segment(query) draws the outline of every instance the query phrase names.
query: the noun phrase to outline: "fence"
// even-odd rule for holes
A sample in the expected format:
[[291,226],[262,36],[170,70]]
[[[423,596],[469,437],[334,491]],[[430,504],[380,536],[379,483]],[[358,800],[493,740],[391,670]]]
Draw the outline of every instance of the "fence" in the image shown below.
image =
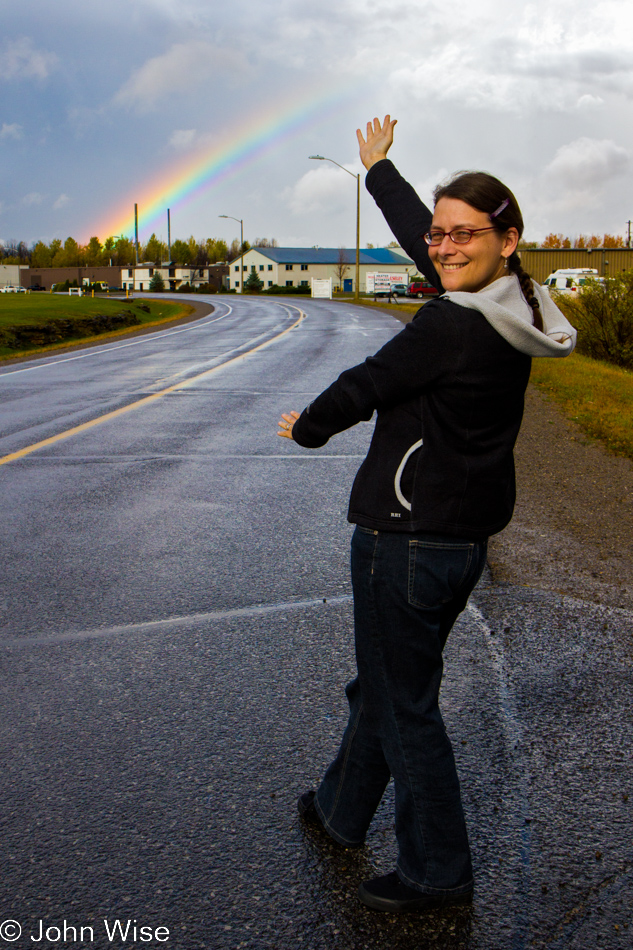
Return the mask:
[[616,276],[620,271],[633,269],[633,248],[555,249],[538,248],[521,250],[520,254],[523,268],[537,282],[542,284],[550,273],[560,268],[597,268],[599,276]]

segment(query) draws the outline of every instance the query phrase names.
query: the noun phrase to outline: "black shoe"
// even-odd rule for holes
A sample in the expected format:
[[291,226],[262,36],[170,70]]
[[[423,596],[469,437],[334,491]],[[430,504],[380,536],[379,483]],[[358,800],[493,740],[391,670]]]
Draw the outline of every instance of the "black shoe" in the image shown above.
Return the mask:
[[317,826],[323,827],[315,807],[314,800],[316,794],[314,790],[309,790],[300,795],[297,801],[297,806],[300,817],[309,824]]
[[358,890],[358,898],[371,909],[393,913],[414,912],[423,912],[438,908],[453,906],[466,905],[472,902],[472,890],[464,894],[456,895],[435,895],[422,893],[408,886],[401,881],[396,872],[362,883]]

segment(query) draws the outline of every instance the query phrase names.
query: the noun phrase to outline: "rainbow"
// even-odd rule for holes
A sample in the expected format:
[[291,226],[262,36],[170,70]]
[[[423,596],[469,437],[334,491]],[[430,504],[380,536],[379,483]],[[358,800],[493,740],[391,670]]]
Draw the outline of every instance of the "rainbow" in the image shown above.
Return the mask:
[[[134,236],[134,203],[138,203],[139,217],[139,231],[148,236],[159,228],[164,231],[167,208],[176,209],[194,200],[230,177],[235,176],[268,152],[281,145],[310,123],[316,123],[342,106],[340,89],[324,93],[322,87],[318,94],[297,96],[267,112],[247,117],[238,125],[226,131],[212,146],[208,145],[158,173],[152,181],[139,188],[97,225],[92,232],[105,237],[112,235]],[[349,101],[349,92],[344,98]]]

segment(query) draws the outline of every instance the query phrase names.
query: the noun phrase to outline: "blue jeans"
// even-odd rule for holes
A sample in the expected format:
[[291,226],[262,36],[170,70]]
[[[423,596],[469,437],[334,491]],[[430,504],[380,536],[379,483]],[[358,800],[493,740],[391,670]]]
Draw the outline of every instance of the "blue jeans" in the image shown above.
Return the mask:
[[396,870],[402,881],[423,893],[457,895],[472,889],[472,865],[454,757],[438,704],[443,667],[442,652],[451,628],[484,570],[487,543],[440,535],[379,532],[357,526],[352,541],[352,560],[357,676],[346,688],[351,713],[338,755],[327,771],[314,799],[317,811],[329,834],[342,845],[361,845],[391,775],[395,784],[395,828],[399,854]]

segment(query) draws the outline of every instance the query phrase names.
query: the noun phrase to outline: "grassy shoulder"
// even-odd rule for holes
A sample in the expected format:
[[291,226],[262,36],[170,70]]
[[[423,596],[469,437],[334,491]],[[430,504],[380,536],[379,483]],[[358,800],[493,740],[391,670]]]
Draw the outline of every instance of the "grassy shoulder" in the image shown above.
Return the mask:
[[374,308],[389,310],[389,311],[400,310],[404,313],[409,314],[412,318],[429,298],[412,300],[404,300],[400,297],[397,303],[392,302],[390,303],[386,299],[378,299],[374,301],[373,297],[361,298],[360,303],[364,306],[368,306]]
[[576,422],[589,437],[601,441],[611,453],[633,459],[633,372],[575,353],[567,359],[533,359],[531,382],[555,402],[569,418]]
[[106,324],[108,318],[114,318],[124,310],[132,313],[135,321],[127,326],[96,333],[82,328],[53,343],[33,342],[20,346],[0,344],[0,361],[30,356],[41,353],[75,346],[79,343],[89,343],[109,339],[183,318],[193,313],[195,308],[188,303],[170,300],[152,299],[98,298],[56,295],[0,295],[0,333],[4,330],[41,327],[44,341],[45,331],[56,321],[84,321],[87,325],[92,318],[103,317]]

